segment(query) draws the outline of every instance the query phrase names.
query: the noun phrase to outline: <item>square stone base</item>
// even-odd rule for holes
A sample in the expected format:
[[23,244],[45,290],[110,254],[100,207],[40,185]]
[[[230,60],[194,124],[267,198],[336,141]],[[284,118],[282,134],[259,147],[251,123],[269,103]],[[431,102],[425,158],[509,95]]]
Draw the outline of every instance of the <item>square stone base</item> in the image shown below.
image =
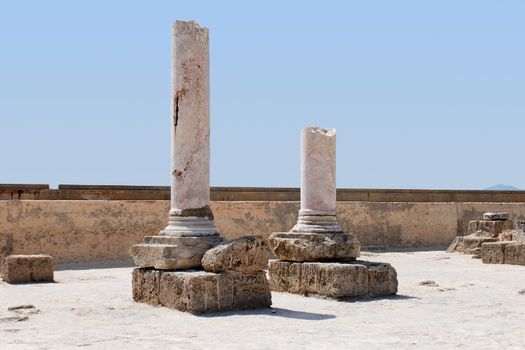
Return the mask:
[[338,263],[322,262],[290,262],[279,260],[270,260],[269,267],[270,287],[272,291],[283,292],[306,295],[315,295],[337,299],[368,296],[373,297],[393,295],[397,293],[398,283],[396,270],[388,263],[374,263],[365,261],[343,262]]
[[48,255],[12,255],[5,258],[1,269],[0,274],[5,282],[10,283],[37,282],[53,282],[54,277],[53,264],[53,258]]
[[271,307],[271,294],[265,272],[259,272],[255,274],[247,274],[231,272],[215,273],[200,271],[167,271],[145,268],[136,268],[133,272],[132,282],[133,296],[134,301],[171,308],[186,312],[197,313],[250,309]]

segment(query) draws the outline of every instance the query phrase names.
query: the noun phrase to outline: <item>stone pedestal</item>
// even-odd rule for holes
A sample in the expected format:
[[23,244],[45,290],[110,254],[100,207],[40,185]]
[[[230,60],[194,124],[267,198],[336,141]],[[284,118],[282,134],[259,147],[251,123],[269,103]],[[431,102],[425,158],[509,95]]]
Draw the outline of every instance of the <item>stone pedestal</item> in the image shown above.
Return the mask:
[[273,291],[307,295],[312,295],[340,299],[356,297],[374,297],[396,295],[398,286],[396,270],[391,265],[383,263],[374,263],[363,261],[357,261],[345,263],[307,262],[302,263],[277,260],[271,260],[269,264],[270,287]]
[[391,295],[397,293],[397,277],[395,269],[388,264],[361,262],[353,262],[360,254],[360,243],[354,234],[344,232],[337,222],[336,213],[336,130],[314,127],[307,127],[302,130],[301,137],[301,206],[297,224],[288,232],[273,233],[268,240],[270,247],[279,260],[272,260],[269,265],[270,288],[275,291],[286,292],[307,295],[316,295],[333,298],[342,298]]
[[245,274],[232,272],[216,273],[201,271],[165,271],[153,269],[136,268],[133,272],[133,297],[135,301],[157,306],[162,306],[192,313],[214,312],[271,307],[271,294],[264,271],[253,274]]

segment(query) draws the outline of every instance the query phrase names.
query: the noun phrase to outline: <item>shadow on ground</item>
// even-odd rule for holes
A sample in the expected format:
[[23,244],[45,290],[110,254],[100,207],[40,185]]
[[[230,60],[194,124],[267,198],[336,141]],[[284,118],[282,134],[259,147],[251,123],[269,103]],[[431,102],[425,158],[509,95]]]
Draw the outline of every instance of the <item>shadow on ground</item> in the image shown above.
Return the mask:
[[267,308],[263,309],[247,310],[216,313],[201,314],[196,316],[208,318],[223,317],[227,317],[235,315],[246,316],[261,315],[265,315],[273,317],[277,317],[306,320],[317,321],[333,319],[337,316],[329,314],[324,314],[301,311],[292,310],[281,308]]

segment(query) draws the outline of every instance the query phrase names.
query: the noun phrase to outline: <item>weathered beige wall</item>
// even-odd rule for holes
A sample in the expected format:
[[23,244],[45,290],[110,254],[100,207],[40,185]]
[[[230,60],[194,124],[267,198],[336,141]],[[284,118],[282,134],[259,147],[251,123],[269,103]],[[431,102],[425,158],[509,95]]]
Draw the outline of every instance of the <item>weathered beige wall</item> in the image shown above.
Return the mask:
[[[0,200],[0,255],[40,253],[52,254],[58,262],[86,261],[125,258],[131,245],[141,241],[145,235],[154,235],[166,225],[169,206],[168,200],[150,201],[63,200]],[[339,222],[347,232],[355,232],[364,246],[403,248],[443,247],[449,244],[469,219],[478,219],[485,210],[507,210],[513,219],[525,217],[525,203],[407,203],[365,202],[337,202]],[[258,235],[267,237],[271,232],[287,231],[295,224],[299,202],[240,202],[213,202],[212,207],[219,230],[224,237],[233,238],[245,235]]]

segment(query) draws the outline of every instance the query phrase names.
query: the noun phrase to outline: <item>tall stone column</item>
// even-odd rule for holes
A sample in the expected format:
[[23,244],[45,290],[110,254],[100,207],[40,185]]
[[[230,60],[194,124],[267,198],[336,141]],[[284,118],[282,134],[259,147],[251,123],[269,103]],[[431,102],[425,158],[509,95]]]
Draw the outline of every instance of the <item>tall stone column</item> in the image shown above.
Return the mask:
[[346,234],[338,224],[336,216],[336,130],[310,126],[303,129],[301,133],[301,206],[297,223],[289,233],[273,233],[269,239],[269,243],[276,256],[280,259],[288,261],[301,261],[352,260],[360,255],[360,243],[354,234]]
[[164,270],[200,268],[203,254],[220,241],[213,219],[213,215],[209,207],[210,197],[210,101],[208,29],[200,27],[196,22],[176,21],[173,25],[171,124],[172,137],[171,144],[171,206],[167,227],[156,236],[147,236],[142,244],[134,245],[130,252],[137,266],[145,268],[150,267]]
[[204,236],[216,234],[216,229],[213,223],[213,217],[209,208],[210,196],[210,97],[209,62],[209,46],[208,29],[200,27],[194,22],[176,21],[173,26],[172,61],[172,92],[171,129],[172,133],[171,150],[171,207],[169,215],[169,224],[161,233],[162,235],[179,236]]

